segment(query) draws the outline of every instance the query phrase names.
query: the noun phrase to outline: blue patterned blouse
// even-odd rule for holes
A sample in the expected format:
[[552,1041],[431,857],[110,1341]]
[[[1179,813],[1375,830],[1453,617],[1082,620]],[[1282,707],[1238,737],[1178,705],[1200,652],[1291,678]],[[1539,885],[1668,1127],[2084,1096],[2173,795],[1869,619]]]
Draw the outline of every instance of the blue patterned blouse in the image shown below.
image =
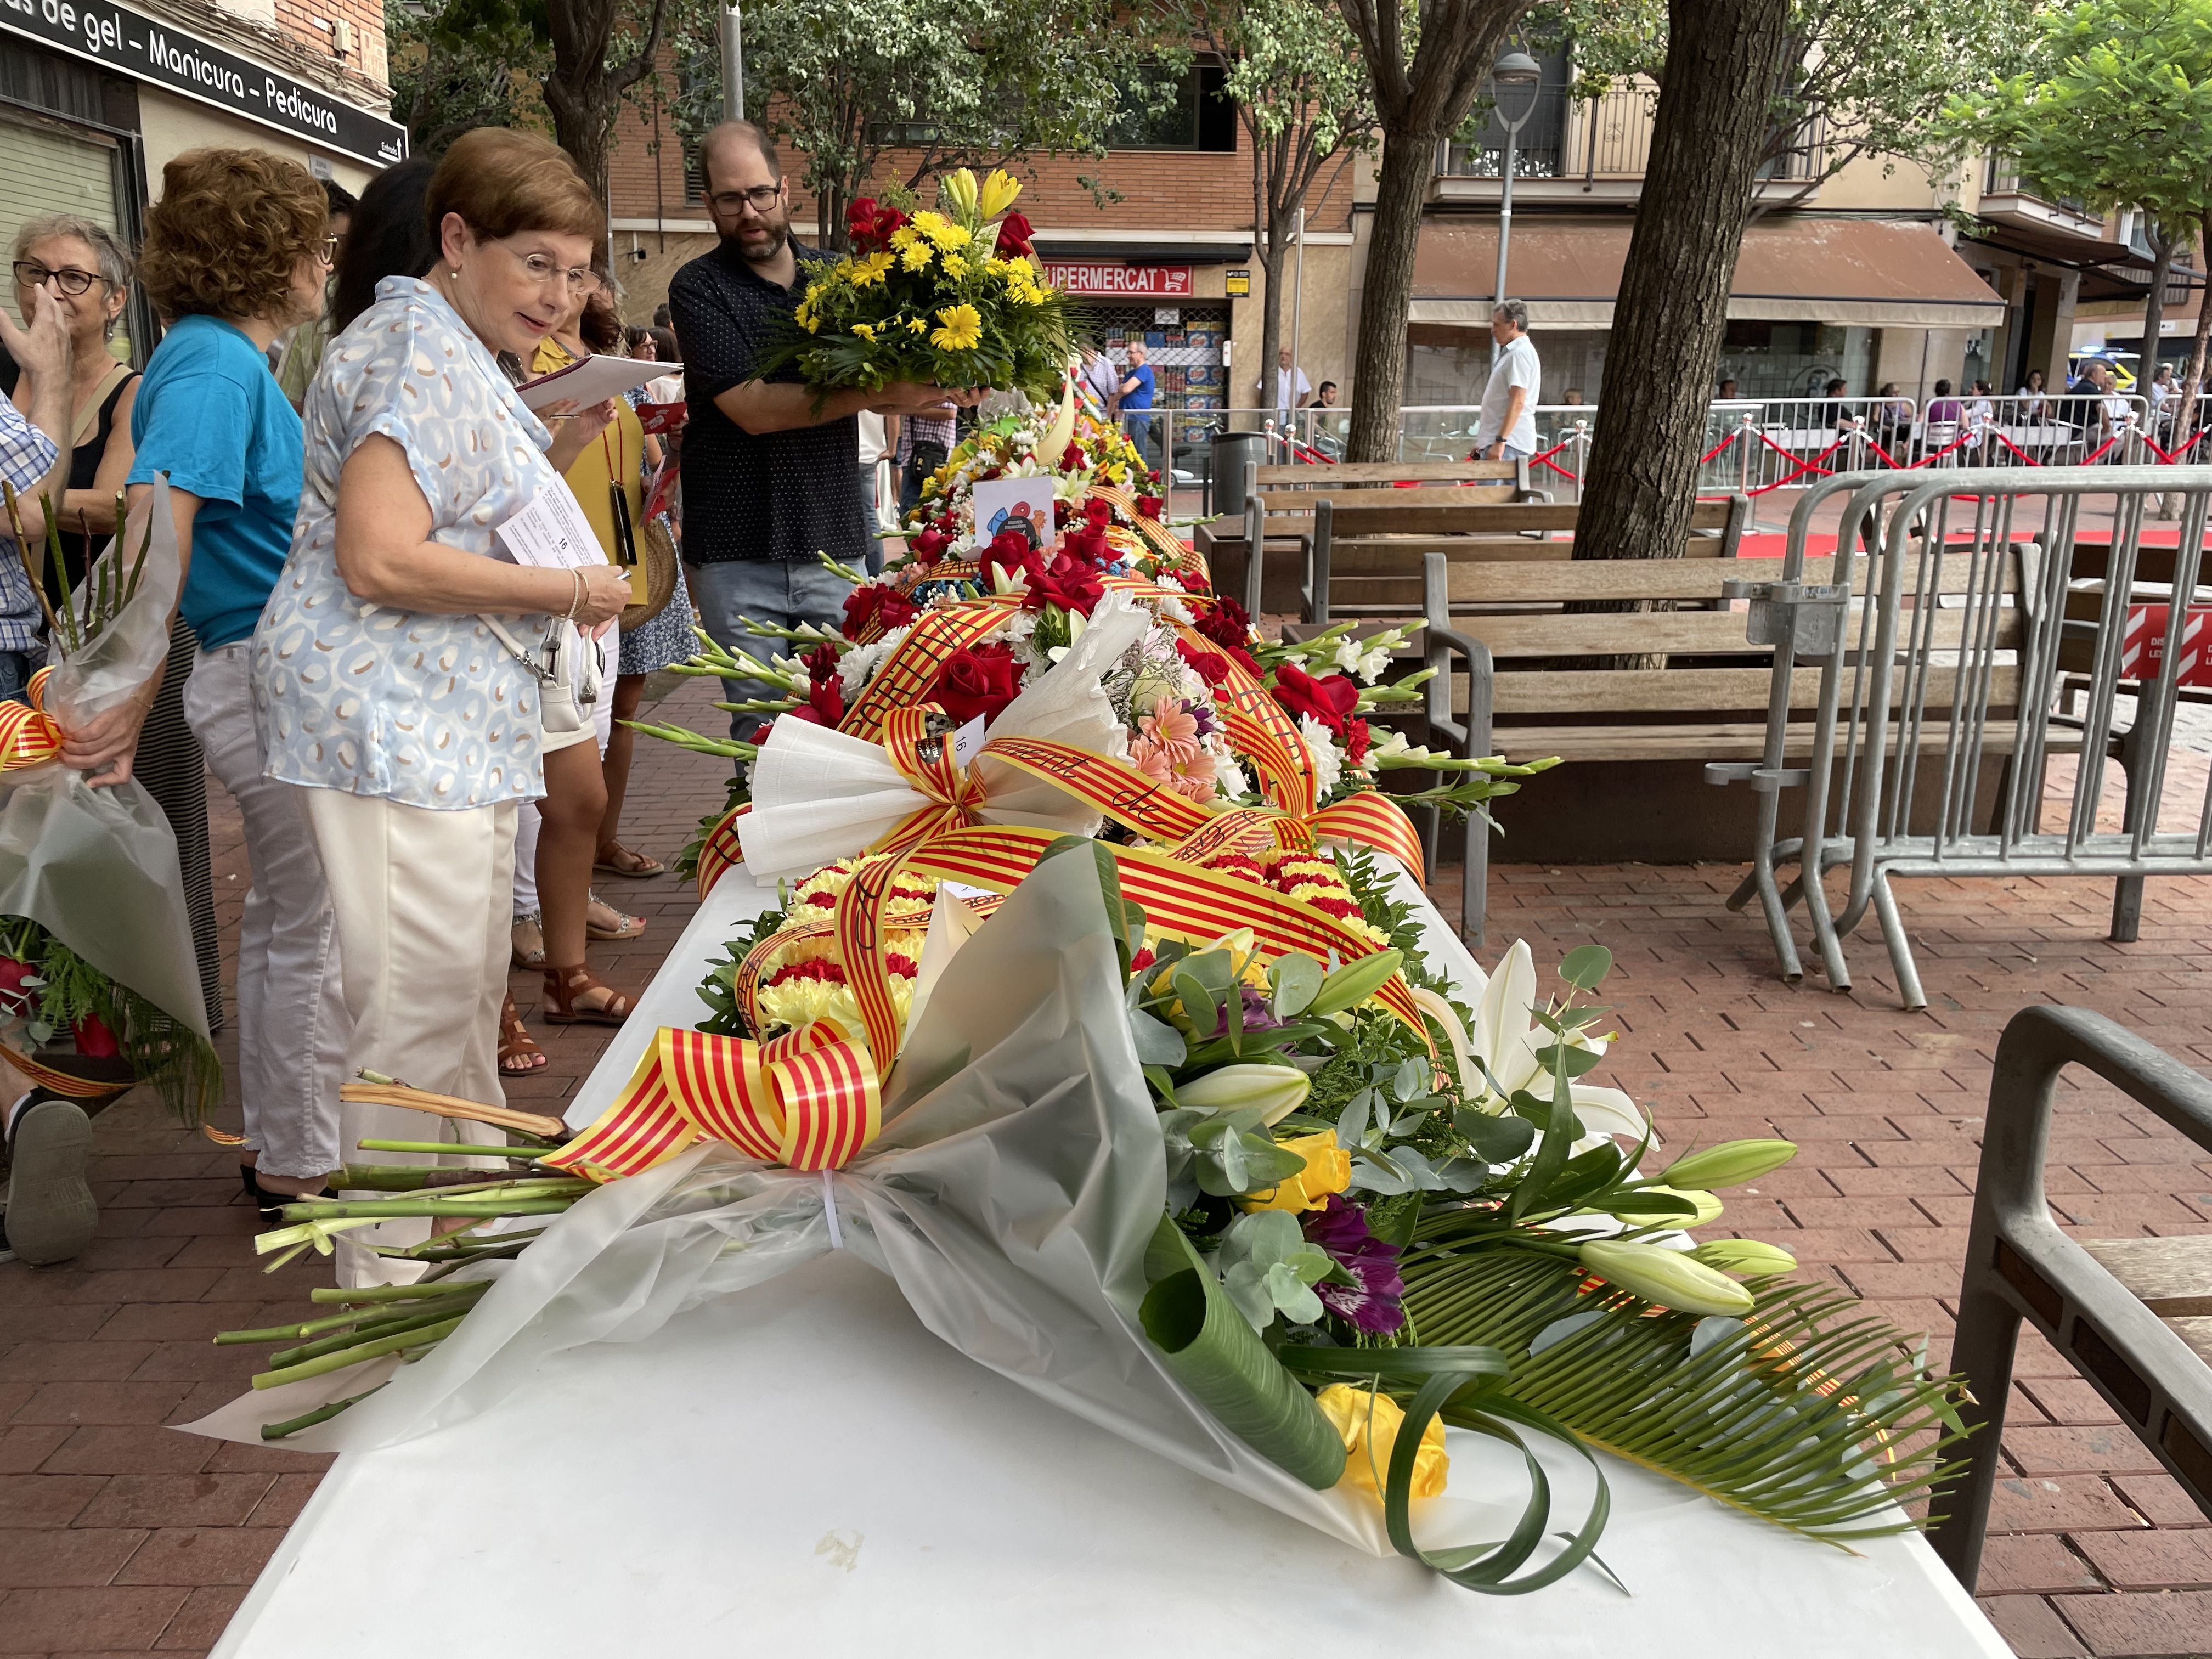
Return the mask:
[[[422,280],[390,276],[379,284],[377,301],[331,343],[306,404],[306,478],[291,551],[253,638],[254,685],[272,778],[437,810],[464,810],[544,794],[538,684],[477,616],[416,613],[374,605],[351,596],[338,572],[334,550],[336,501],[341,467],[364,439],[379,433],[399,443],[433,514],[432,539],[477,556],[505,558],[494,529],[561,479],[543,455],[550,435],[522,403],[483,343],[437,290]],[[550,618],[501,616],[501,625],[527,652],[541,649]]]

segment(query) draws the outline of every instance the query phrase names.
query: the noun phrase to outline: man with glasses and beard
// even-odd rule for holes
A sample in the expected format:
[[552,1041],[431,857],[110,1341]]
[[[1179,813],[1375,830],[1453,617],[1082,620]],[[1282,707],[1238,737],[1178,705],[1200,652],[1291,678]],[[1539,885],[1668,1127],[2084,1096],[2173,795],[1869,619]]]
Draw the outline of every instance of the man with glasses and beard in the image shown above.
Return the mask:
[[[719,247],[682,267],[670,286],[670,307],[684,364],[690,417],[680,460],[685,512],[684,560],[704,629],[720,644],[759,653],[763,641],[743,629],[744,618],[787,626],[837,624],[848,587],[822,565],[822,552],[854,568],[864,565],[872,533],[854,483],[858,413],[945,417],[951,404],[973,404],[981,393],[899,383],[875,392],[816,389],[800,383],[795,366],[758,379],[753,365],[785,331],[805,289],[806,267],[822,257],[790,237],[788,192],[772,142],[752,124],[731,120],[710,129],[700,145],[708,211],[720,238]],[[742,702],[780,695],[761,681],[725,679],[729,701]],[[732,717],[732,737],[749,738],[761,716],[739,714]]]

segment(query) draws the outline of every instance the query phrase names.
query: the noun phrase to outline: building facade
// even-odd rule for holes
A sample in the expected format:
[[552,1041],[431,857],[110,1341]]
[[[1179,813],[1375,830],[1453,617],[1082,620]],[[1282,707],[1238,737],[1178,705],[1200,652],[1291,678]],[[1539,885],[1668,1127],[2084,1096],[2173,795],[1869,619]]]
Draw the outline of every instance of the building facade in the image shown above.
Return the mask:
[[[1130,340],[1146,341],[1164,408],[1200,410],[1262,408],[1274,397],[1272,375],[1263,389],[1259,371],[1266,270],[1256,257],[1249,139],[1232,105],[1211,95],[1220,72],[1199,64],[1182,102],[1139,133],[1116,134],[1103,157],[1037,158],[1015,165],[1038,253],[1055,283],[1072,296],[1080,331],[1118,357]],[[666,112],[647,100],[623,112],[609,172],[615,260],[626,319],[641,324],[663,301],[673,271],[714,244],[696,173]],[[1348,167],[1325,173],[1310,204],[1304,247],[1286,250],[1283,337],[1310,383],[1347,380],[1351,346],[1343,301],[1352,249],[1353,177]],[[794,234],[809,243],[816,237],[816,203],[800,185],[804,158],[786,155]]]
[[[16,228],[29,218],[66,210],[103,223],[135,247],[146,205],[158,193],[164,164],[185,149],[212,145],[260,148],[287,155],[357,192],[375,173],[406,155],[406,131],[388,119],[391,96],[380,0],[0,0],[0,243],[12,249]],[[142,361],[153,337],[153,319],[135,295],[118,350]]]

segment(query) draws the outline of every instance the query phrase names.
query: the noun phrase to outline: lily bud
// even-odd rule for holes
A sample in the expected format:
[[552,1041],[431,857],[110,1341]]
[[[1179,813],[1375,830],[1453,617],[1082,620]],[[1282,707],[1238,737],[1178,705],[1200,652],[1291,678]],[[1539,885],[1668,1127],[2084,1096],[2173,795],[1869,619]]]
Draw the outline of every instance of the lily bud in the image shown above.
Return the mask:
[[1320,990],[1304,1012],[1308,1016],[1322,1017],[1354,1007],[1381,990],[1402,967],[1403,953],[1393,949],[1377,951],[1338,968],[1323,979]]
[[943,179],[943,190],[964,220],[975,217],[978,200],[978,185],[973,172],[967,168],[959,168]]
[[[1724,1206],[1711,1192],[1698,1189],[1683,1190],[1668,1185],[1655,1185],[1634,1189],[1624,1194],[1619,1204],[1609,1207],[1626,1222],[1637,1226],[1667,1225],[1686,1229],[1706,1225],[1722,1215]],[[1657,1209],[1640,1212],[1631,1207],[1638,1196],[1653,1194],[1686,1200],[1697,1206],[1692,1215]]]
[[1695,1260],[1724,1272],[1756,1276],[1770,1275],[1793,1272],[1799,1264],[1790,1252],[1769,1243],[1741,1239],[1715,1241],[1701,1245],[1690,1253]]
[[1261,1063],[1227,1065],[1176,1087],[1176,1103],[1186,1107],[1219,1114],[1260,1109],[1265,1123],[1273,1126],[1303,1104],[1311,1090],[1311,1079],[1306,1073],[1290,1066]]
[[1609,1239],[1590,1239],[1579,1245],[1578,1255],[1584,1267],[1621,1291],[1672,1310],[1711,1316],[1742,1316],[1756,1305],[1752,1293],[1740,1284],[1685,1253],[1643,1243]]
[[1791,1160],[1798,1150],[1794,1143],[1779,1139],[1733,1140],[1691,1152],[1665,1170],[1660,1179],[1676,1188],[1723,1188],[1743,1184],[1772,1172]]

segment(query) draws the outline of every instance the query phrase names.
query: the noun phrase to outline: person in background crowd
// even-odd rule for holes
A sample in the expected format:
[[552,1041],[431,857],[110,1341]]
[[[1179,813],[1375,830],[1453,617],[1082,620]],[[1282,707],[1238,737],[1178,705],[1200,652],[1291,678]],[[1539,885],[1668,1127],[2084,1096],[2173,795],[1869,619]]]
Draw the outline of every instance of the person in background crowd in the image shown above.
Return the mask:
[[[178,609],[200,647],[184,694],[184,712],[210,769],[237,803],[252,874],[240,927],[237,978],[240,1079],[246,1137],[241,1182],[270,1218],[284,1201],[325,1191],[328,1176],[341,1166],[337,1091],[343,1079],[346,1024],[325,872],[296,793],[269,781],[251,686],[252,640],[290,549],[302,477],[301,421],[265,368],[267,349],[288,329],[322,310],[333,252],[323,187],[299,164],[256,149],[205,149],[184,153],[165,167],[161,197],[149,211],[138,272],[150,300],[171,326],[150,359],[133,408],[131,493],[135,501],[166,476],[184,580]],[[118,710],[105,777],[128,775],[159,675],[135,704]]]
[[1288,426],[1292,412],[1304,407],[1312,388],[1302,368],[1294,365],[1291,349],[1284,346],[1278,352],[1278,365],[1273,375],[1273,406],[1279,423]]
[[1563,404],[1571,407],[1585,407],[1585,398],[1583,392],[1579,387],[1568,387],[1563,393]]
[[1733,377],[1724,377],[1719,382],[1717,398],[1723,402],[1738,400],[1738,381]]
[[339,242],[332,289],[330,325],[332,332],[342,332],[375,301],[378,285],[387,276],[427,276],[437,259],[438,247],[426,219],[424,201],[435,164],[418,156],[386,169],[369,183],[349,217],[348,229]]
[[1882,384],[1877,395],[1884,400],[1876,407],[1875,415],[1878,440],[1884,451],[1893,459],[1901,459],[1902,446],[1910,440],[1914,417],[1913,404],[1901,396],[1899,384],[1893,381]]
[[[545,968],[549,963],[584,963],[591,940],[626,941],[647,931],[644,920],[620,913],[590,890],[593,866],[605,849],[603,826],[610,806],[604,758],[612,735],[613,697],[603,688],[575,733],[548,733],[543,753],[546,787],[534,813],[521,814],[516,833],[513,956],[520,966]],[[562,471],[610,565],[635,568],[642,520],[644,469],[659,462],[658,445],[644,434],[631,401],[617,403],[616,415]],[[532,377],[552,374],[592,356],[620,356],[623,337],[609,271],[596,266],[586,286],[572,295],[561,323],[538,344],[529,363]],[[547,972],[544,1016],[553,1023],[619,1024],[626,1018],[631,999],[593,979],[570,995],[565,982]],[[510,999],[502,1007],[498,1062],[503,1073],[514,1075],[543,1068],[546,1058],[528,1035]],[[605,635],[580,642],[583,652],[597,654],[602,672],[618,661],[619,640]],[[615,844],[612,852],[629,861],[623,874],[659,875],[665,866]],[[629,758],[626,750],[622,769],[626,786]]]
[[[666,330],[672,329],[672,307],[667,303],[664,302],[656,307],[653,314],[653,325],[655,329]],[[663,361],[676,361],[672,358]]]
[[[15,1100],[0,1099],[0,1164],[8,1170],[5,1207],[0,1209],[0,1263],[21,1257],[36,1265],[71,1259],[88,1243],[98,1214],[85,1170],[90,1133],[88,1113],[76,1103],[35,1088]],[[60,491],[67,475],[73,350],[70,329],[51,283],[33,288],[21,330],[0,312],[0,346],[39,389],[26,395],[30,419],[9,396],[0,394],[0,477],[21,494]],[[24,670],[39,646],[36,605],[27,573],[0,560],[0,659],[15,659],[15,669]],[[64,764],[83,759],[76,734],[65,732]]]
[[1934,397],[1925,410],[1925,418],[1931,423],[1956,423],[1963,416],[1963,404],[1954,395],[1954,384],[1949,379],[1937,379],[1934,387]]
[[1156,376],[1148,362],[1148,348],[1142,340],[1131,340],[1126,347],[1123,375],[1119,384],[1117,413],[1148,466],[1157,471],[1161,465],[1158,431],[1152,411],[1155,404]]
[[1090,399],[1096,402],[1096,416],[1109,422],[1115,418],[1119,401],[1119,376],[1111,360],[1096,347],[1086,344],[1081,348],[1082,366],[1079,392],[1087,391]]
[[919,501],[924,483],[945,460],[956,438],[956,419],[949,411],[940,419],[915,413],[898,417],[899,431],[894,447],[894,457],[900,485],[900,507],[902,515],[911,511]]
[[1324,380],[1319,387],[1312,406],[1318,408],[1334,408],[1338,405],[1340,392],[1338,383],[1333,380]]
[[877,487],[880,463],[896,440],[896,416],[884,416],[872,410],[862,410],[858,417],[858,481],[868,536],[865,567],[870,575],[880,574],[884,563],[884,544],[874,533],[880,526]]
[[[720,239],[719,247],[683,266],[672,283],[669,301],[684,366],[689,418],[682,458],[687,522],[685,562],[705,631],[725,646],[759,648],[742,624],[747,617],[791,627],[805,623],[835,627],[849,587],[822,566],[820,553],[855,568],[863,562],[870,542],[854,482],[859,411],[940,416],[950,402],[972,402],[980,395],[897,383],[877,392],[834,391],[825,397],[799,383],[795,364],[763,381],[754,367],[799,304],[803,266],[819,257],[790,237],[788,194],[774,144],[757,126],[735,120],[710,129],[699,147],[709,214]],[[773,695],[764,684],[734,678],[722,683],[734,703]],[[732,736],[748,737],[760,717],[732,714]]]
[[2179,389],[2176,382],[2173,365],[2161,362],[2147,389],[2149,427],[2152,437],[2162,446],[2171,441],[2172,422],[2179,408]]
[[1966,428],[1966,448],[1971,453],[1982,447],[1986,428],[1994,422],[1996,414],[1990,383],[1985,380],[1975,380],[1971,389],[1971,396],[1965,404],[1961,418]]
[[[329,300],[332,295],[327,293],[325,306],[295,327],[284,343],[277,370],[278,380],[295,410],[303,407],[307,391],[320,362],[331,331],[332,317]],[[336,244],[344,241],[357,199],[333,180],[325,179],[322,185],[327,200],[330,232]]]
[[[1313,445],[1319,452],[1333,461],[1341,461],[1346,437],[1344,417],[1340,415],[1333,414],[1326,417],[1316,415],[1309,417],[1313,428]],[[1311,410],[1337,410],[1340,388],[1334,380],[1324,380],[1321,384],[1310,405]]]
[[2125,446],[2114,442],[2126,429],[2134,409],[2130,399],[2118,391],[2116,377],[2110,364],[2100,359],[2090,362],[2083,377],[2083,390],[2096,398],[2097,424],[2092,452],[2113,445],[2105,459],[2115,465],[2126,463]]
[[[69,589],[76,592],[88,567],[115,531],[115,501],[129,474],[133,452],[129,429],[139,377],[113,355],[110,345],[128,298],[129,257],[109,229],[70,214],[27,220],[15,234],[13,266],[17,313],[28,323],[35,315],[35,295],[43,289],[57,300],[69,330],[73,367],[69,388],[70,457],[58,526]],[[13,357],[0,361],[0,392],[35,404],[40,391],[34,374],[20,377]],[[45,498],[33,495],[21,502],[24,527],[35,551],[45,544]],[[60,578],[43,556],[39,568],[50,604],[62,604]],[[0,672],[0,696],[12,692]]]
[[1524,302],[1509,298],[1493,308],[1490,327],[1493,339],[1500,349],[1480,400],[1473,459],[1527,460],[1535,451],[1536,441],[1533,407],[1542,382],[1541,365],[1534,345],[1527,334],[1528,315]]
[[2045,423],[2051,416],[2050,402],[2045,393],[2045,376],[2041,369],[2030,369],[2017,395],[2019,402],[2019,418],[2023,425],[2033,426]]
[[[681,404],[684,400],[684,384],[681,374],[668,374],[649,382],[647,389],[651,401],[657,404]],[[646,331],[653,346],[653,361],[675,365],[680,359],[673,331],[664,325],[657,325]]]
[[[507,129],[476,129],[457,140],[434,171],[425,198],[440,256],[427,279],[387,276],[372,306],[331,343],[309,399],[306,484],[290,558],[255,638],[252,674],[270,754],[266,770],[302,801],[331,883],[352,1036],[343,1066],[379,1069],[431,1091],[496,1103],[504,1098],[494,1048],[508,957],[513,846],[517,806],[543,793],[542,753],[549,720],[575,728],[574,696],[544,672],[548,642],[573,653],[574,635],[615,619],[630,599],[614,568],[524,568],[502,554],[496,527],[566,485],[546,455],[552,436],[496,365],[495,354],[531,356],[586,284],[605,228],[604,209],[568,158],[544,138]],[[341,1139],[424,1137],[419,1114],[349,1104]],[[614,412],[600,404],[569,421],[572,451],[592,441]],[[580,960],[547,966],[572,1004],[592,981]],[[445,1132],[462,1140],[505,1138],[456,1121]]]

